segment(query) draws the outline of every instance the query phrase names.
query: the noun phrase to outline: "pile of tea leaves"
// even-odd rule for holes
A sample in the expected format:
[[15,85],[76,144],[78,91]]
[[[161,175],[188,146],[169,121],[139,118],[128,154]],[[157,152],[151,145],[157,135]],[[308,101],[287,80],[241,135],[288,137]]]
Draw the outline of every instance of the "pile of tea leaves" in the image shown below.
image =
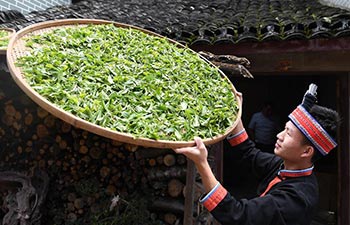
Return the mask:
[[26,46],[28,50],[25,55],[17,59],[16,66],[20,67],[23,74],[29,85],[39,94],[58,107],[82,119],[106,128],[138,137],[148,138],[157,140],[188,141],[197,136],[204,138],[210,138],[224,133],[233,123],[237,118],[238,107],[231,82],[215,67],[200,58],[198,54],[186,47],[180,46],[163,37],[158,37],[136,29],[118,27],[112,24],[61,27],[39,34],[26,37]]

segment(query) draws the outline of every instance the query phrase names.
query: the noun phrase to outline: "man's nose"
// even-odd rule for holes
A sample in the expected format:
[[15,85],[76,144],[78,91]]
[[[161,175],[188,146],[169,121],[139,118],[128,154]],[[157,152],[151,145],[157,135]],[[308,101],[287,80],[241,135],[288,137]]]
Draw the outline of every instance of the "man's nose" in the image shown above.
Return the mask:
[[279,132],[276,136],[277,138],[278,139],[282,139],[284,134],[284,131]]

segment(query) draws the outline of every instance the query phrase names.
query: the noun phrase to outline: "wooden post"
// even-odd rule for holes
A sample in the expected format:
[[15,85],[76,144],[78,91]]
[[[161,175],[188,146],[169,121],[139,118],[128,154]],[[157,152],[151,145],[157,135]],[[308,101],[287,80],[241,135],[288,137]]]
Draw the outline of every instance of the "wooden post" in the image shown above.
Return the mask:
[[[221,141],[212,146],[212,150],[214,151],[215,163],[215,172],[214,170],[215,175],[219,182],[223,183],[223,142]],[[213,225],[220,225],[219,222],[212,218],[213,222],[212,220]]]
[[[343,124],[340,129],[339,135],[338,137],[340,144],[338,151],[338,159],[339,163],[338,170],[338,181],[339,179],[338,188],[338,225],[343,224],[349,224],[350,220],[349,208],[350,206],[350,194],[349,190],[350,176],[349,150],[350,117],[349,119],[350,105],[350,93],[349,89],[350,83],[350,73],[346,76],[341,76],[339,80],[337,98],[341,101],[337,103],[339,104],[341,117],[343,118]],[[339,96],[344,96],[343,98]]]
[[214,160],[215,162],[213,170],[214,173],[219,182],[223,183],[223,142],[221,141],[217,143],[216,142],[213,146],[212,144],[212,148],[211,148],[214,153]]
[[184,220],[184,224],[187,225],[192,225],[193,223],[193,216],[194,196],[194,191],[195,179],[196,169],[194,163],[189,159],[187,159],[187,167],[186,182],[185,201]]

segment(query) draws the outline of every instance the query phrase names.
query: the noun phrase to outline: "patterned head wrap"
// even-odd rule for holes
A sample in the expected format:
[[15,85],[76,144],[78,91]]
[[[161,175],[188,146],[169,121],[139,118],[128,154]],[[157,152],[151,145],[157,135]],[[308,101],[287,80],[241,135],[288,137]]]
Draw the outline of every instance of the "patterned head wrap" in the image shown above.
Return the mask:
[[306,137],[316,148],[322,155],[326,155],[333,149],[337,146],[337,144],[321,125],[317,121],[309,112],[311,108],[317,101],[316,94],[317,86],[314,84],[310,84],[309,88],[305,94],[301,105],[298,106],[289,116],[289,118],[294,124]]

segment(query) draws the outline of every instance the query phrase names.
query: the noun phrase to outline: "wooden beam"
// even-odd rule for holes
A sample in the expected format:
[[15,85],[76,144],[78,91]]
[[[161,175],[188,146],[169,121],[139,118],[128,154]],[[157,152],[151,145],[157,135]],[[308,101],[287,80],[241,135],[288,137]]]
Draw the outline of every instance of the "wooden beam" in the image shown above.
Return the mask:
[[338,104],[340,108],[340,112],[342,120],[342,124],[340,130],[339,140],[340,144],[338,151],[338,159],[339,163],[338,168],[338,178],[339,182],[338,187],[338,225],[346,224],[350,224],[350,216],[349,212],[350,204],[350,166],[349,168],[350,160],[349,148],[350,144],[349,137],[350,129],[349,131],[350,123],[350,119],[349,115],[350,111],[350,89],[349,91],[350,83],[350,72],[347,76],[342,76],[339,82],[338,87],[338,91],[337,96],[339,100]]
[[350,66],[349,61],[350,55],[350,51],[339,51],[334,52],[310,52],[282,53],[258,54],[244,55],[250,61],[251,65],[249,71],[254,75],[257,73],[282,73],[286,74],[290,73],[311,72],[345,72],[350,71]]
[[346,72],[350,71],[350,64],[347,62],[350,57],[350,38],[340,38],[336,39],[320,39],[297,41],[282,41],[255,43],[244,43],[233,45],[201,45],[189,46],[196,51],[207,51],[216,54],[234,55],[238,57],[246,57],[250,62],[252,66],[248,69],[253,75],[265,73],[282,73],[286,74],[290,73],[307,72]]

